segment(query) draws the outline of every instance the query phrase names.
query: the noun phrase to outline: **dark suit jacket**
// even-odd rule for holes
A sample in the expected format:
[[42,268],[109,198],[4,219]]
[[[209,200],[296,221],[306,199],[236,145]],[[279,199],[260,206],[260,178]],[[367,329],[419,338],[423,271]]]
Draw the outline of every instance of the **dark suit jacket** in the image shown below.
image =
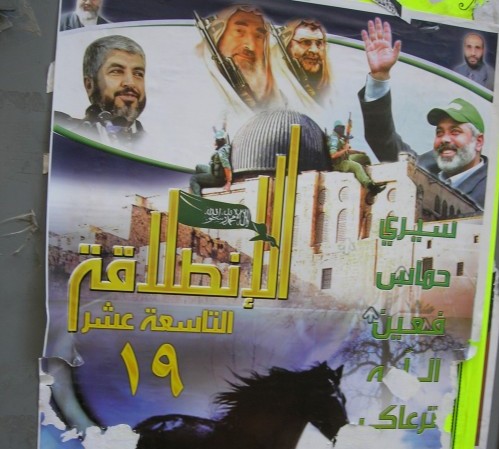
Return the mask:
[[[389,93],[377,100],[368,102],[364,100],[365,88],[358,93],[364,120],[364,131],[366,140],[380,162],[394,162],[398,160],[398,153],[403,152],[411,153],[416,156],[418,165],[438,180],[439,169],[433,155],[433,150],[419,155],[407,144],[401,138],[396,131],[392,116],[391,101],[391,94]],[[480,207],[484,208],[488,161],[483,155],[484,165],[467,178],[455,189],[473,201]]]
[[[81,119],[77,119],[59,111],[54,111],[54,124],[59,125],[68,130],[84,136],[92,140],[99,142],[101,141],[97,127],[97,123],[98,121],[96,117]],[[119,131],[112,133],[116,140],[116,143],[123,146],[135,146],[140,144],[146,134],[141,121],[135,120],[136,131],[135,133],[125,132],[125,127],[123,132]]]

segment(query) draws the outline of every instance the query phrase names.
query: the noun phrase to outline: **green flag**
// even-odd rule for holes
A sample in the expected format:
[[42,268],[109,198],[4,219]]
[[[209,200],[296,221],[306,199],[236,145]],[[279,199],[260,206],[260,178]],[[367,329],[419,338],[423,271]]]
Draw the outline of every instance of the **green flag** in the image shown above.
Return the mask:
[[214,229],[249,229],[254,231],[258,234],[250,240],[253,241],[261,240],[270,242],[271,246],[277,246],[275,238],[267,234],[267,229],[265,223],[256,223],[251,220],[251,215],[250,211],[246,206],[216,201],[204,198],[180,191],[179,200],[178,222],[186,225]]

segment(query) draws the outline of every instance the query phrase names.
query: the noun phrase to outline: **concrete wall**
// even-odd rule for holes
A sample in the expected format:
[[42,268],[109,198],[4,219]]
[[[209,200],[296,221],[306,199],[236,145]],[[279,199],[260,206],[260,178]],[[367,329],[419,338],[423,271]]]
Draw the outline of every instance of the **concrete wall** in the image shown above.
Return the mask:
[[[1,297],[0,330],[1,337],[0,352],[1,367],[0,372],[0,448],[5,449],[35,449],[37,444],[38,359],[42,353],[45,323],[45,293],[44,288],[45,246],[46,175],[42,174],[43,154],[49,152],[51,95],[46,93],[46,83],[49,64],[54,58],[58,0],[28,0],[16,2],[20,8],[12,19],[13,27],[0,33],[0,52],[2,63],[0,90],[0,126],[2,138],[0,148],[0,268]],[[23,11],[22,4],[30,7]]]

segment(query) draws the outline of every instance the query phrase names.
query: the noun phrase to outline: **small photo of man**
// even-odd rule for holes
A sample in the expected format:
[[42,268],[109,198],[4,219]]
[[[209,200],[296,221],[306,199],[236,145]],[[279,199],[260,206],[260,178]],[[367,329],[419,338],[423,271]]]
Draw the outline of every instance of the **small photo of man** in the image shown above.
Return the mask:
[[[253,109],[267,106],[279,97],[275,89],[270,60],[269,37],[269,25],[261,10],[251,5],[240,5],[227,8],[219,12],[214,16],[205,19],[197,18],[197,26],[201,31],[204,38],[200,50],[212,75],[217,78],[221,75],[225,78],[234,90],[249,107]],[[232,97],[232,92],[223,92],[228,98]],[[214,60],[217,67],[213,67]]]
[[76,3],[74,11],[61,15],[60,23],[60,31],[76,29],[89,26],[105,24],[109,23],[109,21],[101,15],[102,0],[76,0]]
[[279,48],[283,49],[287,53],[283,56],[287,62],[288,67],[309,95],[319,102],[329,99],[330,94],[329,89],[332,84],[332,73],[327,55],[326,29],[317,21],[312,19],[299,19],[288,23],[276,31],[276,39],[280,40]]
[[484,37],[480,34],[475,32],[471,32],[466,34],[463,40],[463,56],[464,62],[453,69],[458,73],[476,82],[490,90],[493,90],[495,73],[494,68],[489,65],[484,61],[484,57],[486,50]]
[[144,135],[144,130],[138,118],[144,109],[146,104],[145,80],[146,66],[145,54],[142,48],[138,43],[127,37],[119,35],[113,35],[100,38],[91,43],[86,49],[83,58],[83,83],[90,105],[86,110],[84,119],[74,118],[62,112],[55,111],[55,119],[57,123],[72,131],[83,134],[92,139],[111,146],[133,149]]

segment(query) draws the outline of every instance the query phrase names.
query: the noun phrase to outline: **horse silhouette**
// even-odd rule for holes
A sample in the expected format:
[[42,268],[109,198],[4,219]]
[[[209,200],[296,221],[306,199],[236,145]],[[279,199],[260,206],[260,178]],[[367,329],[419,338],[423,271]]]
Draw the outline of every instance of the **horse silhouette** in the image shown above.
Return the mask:
[[314,425],[326,438],[335,443],[338,430],[348,422],[345,406],[346,400],[339,386],[342,375],[343,365],[335,370],[331,368],[324,362],[302,371],[291,371],[276,367],[271,368],[267,375],[261,375],[253,371],[249,377],[236,376],[239,383],[230,383],[232,390],[217,395],[215,401],[222,409],[222,416],[216,420],[187,415],[173,414],[148,418],[136,426],[134,430],[139,434],[137,449],[295,449],[307,423]]

